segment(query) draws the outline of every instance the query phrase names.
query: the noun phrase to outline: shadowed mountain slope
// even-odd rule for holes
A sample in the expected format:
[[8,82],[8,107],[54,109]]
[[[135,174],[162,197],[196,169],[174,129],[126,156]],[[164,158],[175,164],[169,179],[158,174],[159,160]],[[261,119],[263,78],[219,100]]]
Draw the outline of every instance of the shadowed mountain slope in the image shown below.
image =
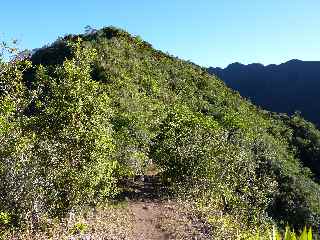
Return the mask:
[[308,61],[292,60],[279,65],[272,65],[264,66],[260,64],[253,64],[245,65],[238,63],[231,64],[225,69],[209,67],[208,72],[216,75],[220,78],[231,88],[240,92],[241,95],[249,99],[254,103],[268,110],[276,112],[282,112],[291,114],[297,111],[301,112],[302,116],[320,126],[320,97],[320,61],[316,62]]

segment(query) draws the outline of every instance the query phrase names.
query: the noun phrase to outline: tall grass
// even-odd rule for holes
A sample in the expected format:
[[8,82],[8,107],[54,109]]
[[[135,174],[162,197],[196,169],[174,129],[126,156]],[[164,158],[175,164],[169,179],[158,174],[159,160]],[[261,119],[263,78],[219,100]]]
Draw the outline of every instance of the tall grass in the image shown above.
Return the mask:
[[306,226],[301,233],[301,234],[296,233],[293,229],[291,230],[289,226],[287,226],[284,233],[282,233],[274,226],[272,230],[267,233],[268,236],[262,236],[258,234],[257,235],[255,239],[256,240],[267,240],[265,239],[274,240],[313,240],[318,238],[313,238],[313,236],[311,226],[308,230]]

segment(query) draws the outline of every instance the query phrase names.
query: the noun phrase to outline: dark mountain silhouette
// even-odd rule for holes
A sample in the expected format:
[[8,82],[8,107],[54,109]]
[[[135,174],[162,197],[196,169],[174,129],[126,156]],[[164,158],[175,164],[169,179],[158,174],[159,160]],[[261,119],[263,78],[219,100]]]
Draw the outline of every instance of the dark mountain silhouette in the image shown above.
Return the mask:
[[225,69],[209,67],[208,72],[214,74],[223,80],[230,87],[240,92],[241,95],[248,98],[254,103],[271,111],[278,112],[284,112],[290,114],[296,111],[300,111],[305,118],[313,122],[319,127],[320,123],[320,61],[311,61],[291,60],[287,62],[279,65],[271,65],[265,66],[256,63],[247,65],[239,63],[232,63]]

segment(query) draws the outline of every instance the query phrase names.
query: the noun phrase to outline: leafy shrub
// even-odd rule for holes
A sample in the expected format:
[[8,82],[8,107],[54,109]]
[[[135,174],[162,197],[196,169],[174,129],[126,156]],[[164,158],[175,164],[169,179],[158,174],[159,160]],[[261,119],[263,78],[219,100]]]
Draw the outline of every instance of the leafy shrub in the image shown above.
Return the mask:
[[[313,238],[312,234],[312,230],[310,227],[308,231],[306,227],[305,226],[301,234],[297,234],[294,230],[291,230],[289,226],[287,226],[283,235],[280,234],[274,226],[272,232],[273,233],[269,233],[269,238],[267,239],[276,240],[298,240],[296,239],[303,240],[312,240]],[[257,236],[257,239],[264,239],[258,236]]]
[[4,212],[0,212],[0,226],[6,225],[10,223],[11,219],[10,215],[9,214]]
[[241,216],[246,220],[252,222],[258,222],[265,218],[264,213],[270,203],[272,196],[276,189],[276,183],[272,176],[263,167],[263,162],[254,161],[253,154],[244,148],[244,142],[232,142],[228,141],[228,132],[223,129],[221,125],[212,118],[193,113],[186,107],[175,108],[168,116],[162,124],[160,134],[158,135],[152,148],[152,156],[160,166],[164,169],[166,176],[170,178],[189,194],[191,193],[197,197],[201,196],[218,204],[222,204],[223,211]]
[[81,234],[85,233],[88,227],[87,224],[80,222],[76,223],[75,223],[69,231],[69,233],[74,235],[77,234]]
[[308,122],[301,117],[298,113],[297,113],[290,118],[285,120],[289,126],[293,129],[292,145],[297,149],[298,155],[302,162],[305,166],[310,168],[314,174],[315,179],[319,182],[320,170],[320,132],[312,123]]
[[[33,101],[37,108],[33,115],[26,117],[23,113],[28,106],[17,106],[17,103],[28,102],[27,96],[16,95],[21,92],[15,90],[2,96],[1,101],[4,111],[0,112],[2,119],[8,120],[0,125],[5,134],[0,148],[1,170],[0,174],[1,188],[0,208],[11,213],[16,224],[22,223],[26,220],[30,220],[38,224],[44,216],[61,216],[71,209],[86,203],[91,205],[105,200],[117,194],[116,179],[118,164],[112,158],[114,147],[112,136],[112,130],[109,119],[112,114],[109,105],[109,99],[101,90],[99,84],[93,81],[90,75],[92,62],[96,55],[95,50],[83,49],[79,41],[73,46],[74,58],[64,61],[63,66],[57,66],[54,70],[54,75],[48,75],[49,70],[42,66],[39,66],[34,88],[29,94],[36,92],[35,96],[30,96],[29,103]],[[21,72],[16,73],[21,77],[12,76],[12,81],[23,81]],[[8,121],[10,115],[14,116],[12,122]],[[9,86],[16,86],[11,83]],[[10,74],[15,74],[11,70]]]

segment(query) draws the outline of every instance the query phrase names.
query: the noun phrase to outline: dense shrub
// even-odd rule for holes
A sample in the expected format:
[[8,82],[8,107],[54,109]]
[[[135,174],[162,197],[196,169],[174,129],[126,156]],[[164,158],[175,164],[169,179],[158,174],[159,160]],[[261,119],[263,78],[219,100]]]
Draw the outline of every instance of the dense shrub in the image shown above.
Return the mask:
[[[112,138],[112,129],[109,120],[112,114],[109,104],[108,96],[101,91],[100,85],[90,78],[91,64],[96,55],[95,50],[83,49],[78,41],[76,44],[71,46],[74,51],[74,58],[64,61],[63,65],[55,67],[54,75],[49,76],[45,67],[39,65],[35,87],[37,96],[29,100],[37,107],[36,114],[26,117],[21,114],[21,110],[13,105],[7,108],[15,114],[14,122],[4,122],[0,125],[9,129],[2,142],[0,151],[1,163],[1,209],[13,215],[13,219],[20,220],[31,217],[38,220],[44,216],[59,216],[74,208],[85,203],[94,204],[113,196],[117,193],[115,176],[118,166],[117,162],[113,158],[114,145]],[[2,103],[15,96],[16,90],[1,99]],[[23,97],[19,96],[11,104],[23,101]],[[12,81],[22,80],[16,76],[12,76]],[[8,110],[1,115],[7,118],[4,114],[9,114]]]
[[312,123],[308,122],[301,117],[298,113],[297,113],[290,118],[284,119],[287,123],[293,130],[292,145],[297,149],[298,155],[302,162],[305,166],[310,168],[314,174],[315,179],[319,182],[320,170],[320,132]]
[[251,222],[255,222],[265,218],[264,214],[266,209],[270,203],[272,196],[276,189],[277,184],[272,175],[264,168],[266,163],[262,160],[258,161],[248,147],[246,142],[234,137],[233,142],[229,140],[229,133],[215,120],[211,117],[193,113],[186,107],[176,108],[168,114],[168,116],[161,125],[161,132],[157,137],[152,148],[152,156],[161,167],[164,168],[166,176],[173,180],[177,187],[196,196],[205,198],[217,204],[223,204],[222,208],[224,212],[238,215]]

